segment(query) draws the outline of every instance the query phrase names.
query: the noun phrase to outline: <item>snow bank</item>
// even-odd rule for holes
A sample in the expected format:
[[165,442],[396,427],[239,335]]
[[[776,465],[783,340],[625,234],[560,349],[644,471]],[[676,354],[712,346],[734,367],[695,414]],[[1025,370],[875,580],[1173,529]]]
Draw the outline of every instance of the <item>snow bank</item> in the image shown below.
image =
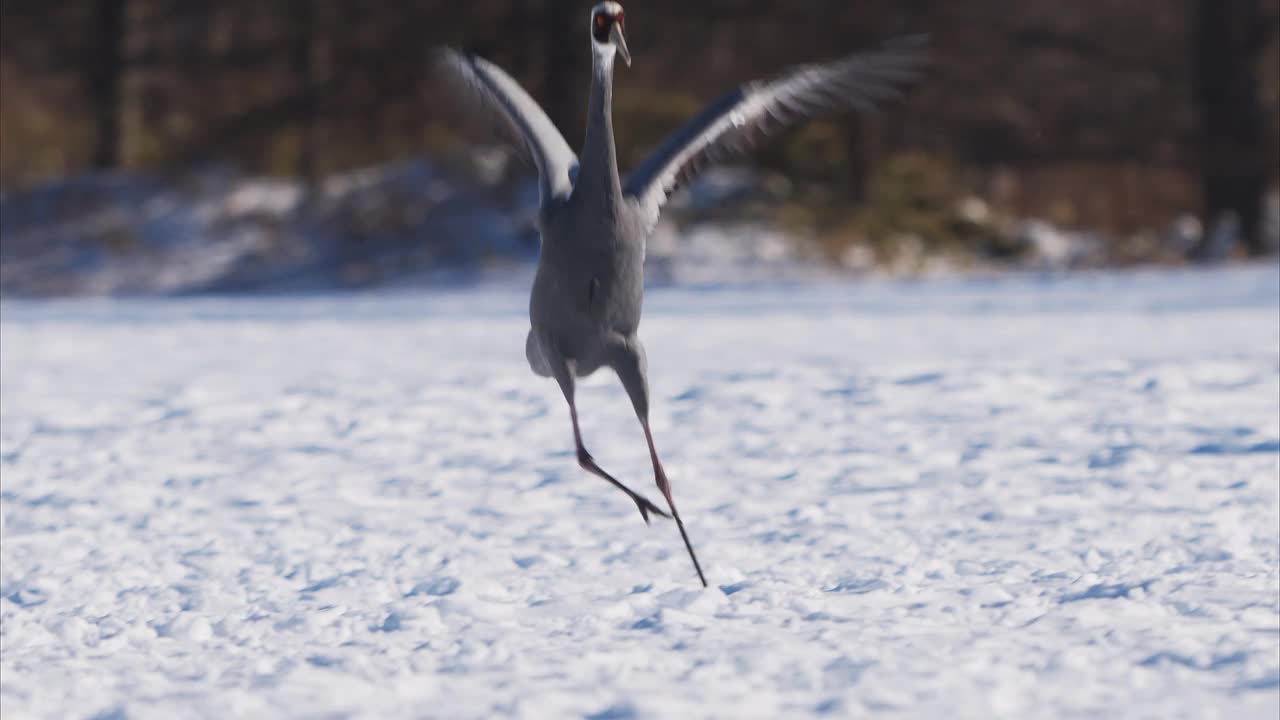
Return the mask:
[[330,288],[373,285],[439,268],[473,268],[492,258],[509,260],[536,256],[537,240],[529,214],[520,212],[521,199],[463,173],[446,171],[425,161],[413,161],[334,177],[309,191],[296,181],[244,178],[215,170],[175,181],[121,176],[85,177],[7,196],[0,204],[0,231],[5,239],[0,257],[0,286],[10,295],[148,295],[231,290]]

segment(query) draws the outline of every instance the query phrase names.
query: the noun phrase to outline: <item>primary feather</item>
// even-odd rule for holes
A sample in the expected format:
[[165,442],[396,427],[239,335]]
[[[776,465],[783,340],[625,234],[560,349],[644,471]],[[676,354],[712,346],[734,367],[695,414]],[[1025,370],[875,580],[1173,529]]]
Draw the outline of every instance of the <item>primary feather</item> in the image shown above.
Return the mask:
[[870,111],[900,94],[902,87],[916,78],[926,59],[924,37],[913,37],[894,41],[877,50],[855,54],[831,63],[798,66],[774,79],[743,84],[714,102],[692,120],[669,136],[640,166],[627,176],[623,191],[637,203],[648,229],[652,229],[668,197],[708,165],[744,154],[770,133],[815,116],[845,110]]
[[550,200],[567,196],[572,190],[572,173],[577,164],[577,157],[556,127],[541,108],[516,81],[500,68],[481,58],[449,48],[438,49],[434,61],[435,68],[446,80],[450,80],[460,92],[454,94],[474,121],[484,123],[496,122],[514,141],[524,157],[535,166],[538,172],[541,203],[545,206]]

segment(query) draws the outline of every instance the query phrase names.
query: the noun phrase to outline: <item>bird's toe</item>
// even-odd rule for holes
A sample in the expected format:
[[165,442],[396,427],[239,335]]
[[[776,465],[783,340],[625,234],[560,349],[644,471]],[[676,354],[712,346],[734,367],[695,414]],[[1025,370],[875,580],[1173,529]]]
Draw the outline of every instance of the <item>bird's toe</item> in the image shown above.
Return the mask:
[[646,498],[638,495],[635,500],[646,523],[650,523],[649,513],[650,513],[670,520],[670,515],[661,509]]

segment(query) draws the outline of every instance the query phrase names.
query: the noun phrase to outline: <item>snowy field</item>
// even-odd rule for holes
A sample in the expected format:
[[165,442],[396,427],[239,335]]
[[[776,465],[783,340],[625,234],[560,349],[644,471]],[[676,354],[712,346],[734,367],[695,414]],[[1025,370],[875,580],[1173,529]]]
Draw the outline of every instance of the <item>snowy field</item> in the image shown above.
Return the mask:
[[[576,467],[566,409],[553,383],[532,376],[524,362],[525,291],[509,287],[434,294],[4,304],[0,333],[2,517],[0,711],[4,718],[761,718],[878,716],[933,718],[1277,718],[1280,692],[1280,271],[1270,266],[1201,272],[1016,279],[654,291],[642,331],[650,352],[656,437],[712,588],[700,590],[673,524],[644,525],[626,497]],[[600,373],[579,391],[587,445],[605,468],[657,501],[642,437],[616,379]]]

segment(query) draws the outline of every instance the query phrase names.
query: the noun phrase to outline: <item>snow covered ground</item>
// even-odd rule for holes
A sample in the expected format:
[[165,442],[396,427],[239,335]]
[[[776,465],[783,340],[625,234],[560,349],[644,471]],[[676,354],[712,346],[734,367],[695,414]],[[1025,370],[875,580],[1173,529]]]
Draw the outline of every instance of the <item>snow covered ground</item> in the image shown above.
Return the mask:
[[[942,282],[660,290],[651,295],[642,334],[649,345],[657,439],[712,587],[701,591],[672,524],[644,525],[627,498],[575,466],[566,410],[555,386],[524,366],[524,289],[486,288],[438,294],[136,301],[4,302],[0,333],[0,508],[0,715],[21,718],[539,718],[1028,717],[1275,718],[1280,707],[1280,272],[1274,266],[1213,271]],[[604,467],[657,500],[640,432],[615,378],[599,374],[580,393],[587,445]]]

